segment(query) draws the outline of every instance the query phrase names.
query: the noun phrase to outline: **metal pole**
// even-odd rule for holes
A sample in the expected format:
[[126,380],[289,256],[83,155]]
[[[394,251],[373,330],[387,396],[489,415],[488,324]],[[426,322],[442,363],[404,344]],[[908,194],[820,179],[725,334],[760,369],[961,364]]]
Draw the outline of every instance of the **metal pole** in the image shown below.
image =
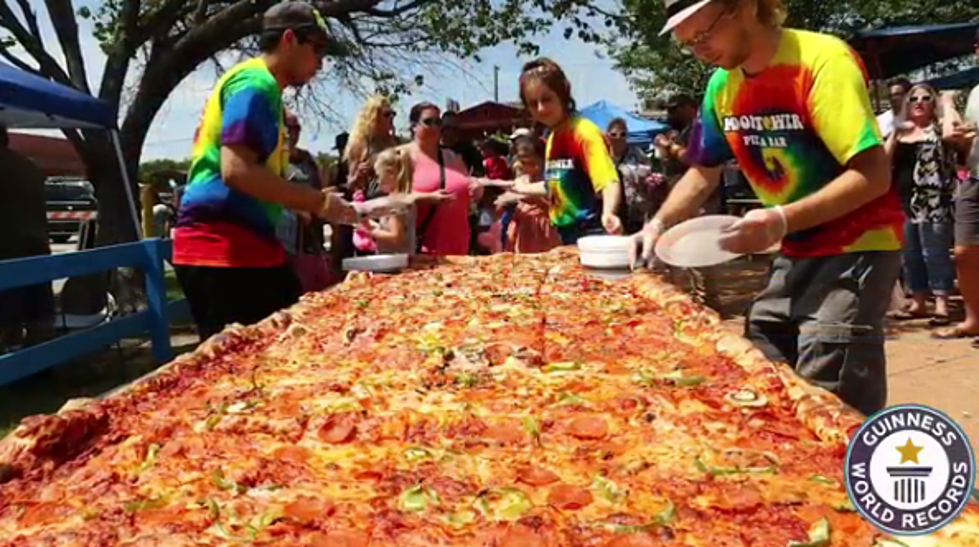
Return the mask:
[[494,73],[494,102],[499,102],[499,75],[500,67],[495,65],[493,66]]
[[125,162],[117,130],[111,130],[111,136],[116,153],[120,169],[133,224],[137,237],[137,241],[143,238],[142,228],[140,224],[137,212],[132,188]]

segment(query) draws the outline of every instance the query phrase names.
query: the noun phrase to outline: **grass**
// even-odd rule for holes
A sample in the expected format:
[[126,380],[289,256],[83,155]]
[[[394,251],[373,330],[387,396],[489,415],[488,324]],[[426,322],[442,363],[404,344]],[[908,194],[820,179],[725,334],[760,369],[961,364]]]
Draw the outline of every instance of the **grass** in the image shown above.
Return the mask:
[[184,294],[177,278],[174,270],[168,268],[165,273],[165,280],[167,299],[170,301],[182,299],[184,298]]

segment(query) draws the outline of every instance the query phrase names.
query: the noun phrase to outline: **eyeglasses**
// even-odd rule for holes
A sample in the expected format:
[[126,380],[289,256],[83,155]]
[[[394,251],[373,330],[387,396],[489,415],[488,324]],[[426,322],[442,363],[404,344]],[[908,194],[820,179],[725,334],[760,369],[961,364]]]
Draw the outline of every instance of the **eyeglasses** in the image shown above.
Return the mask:
[[612,132],[608,133],[609,138],[617,139],[625,137],[625,133],[621,132]]
[[693,53],[695,49],[707,43],[711,38],[716,28],[720,21],[733,13],[729,10],[723,10],[706,29],[700,32],[691,39],[687,41],[678,41],[678,46],[682,52],[689,54]]
[[924,96],[912,96],[908,99],[910,103],[929,103],[933,102],[934,98],[930,95]]
[[434,117],[432,118],[424,118],[419,121],[420,124],[429,127],[439,127],[443,124],[441,118]]

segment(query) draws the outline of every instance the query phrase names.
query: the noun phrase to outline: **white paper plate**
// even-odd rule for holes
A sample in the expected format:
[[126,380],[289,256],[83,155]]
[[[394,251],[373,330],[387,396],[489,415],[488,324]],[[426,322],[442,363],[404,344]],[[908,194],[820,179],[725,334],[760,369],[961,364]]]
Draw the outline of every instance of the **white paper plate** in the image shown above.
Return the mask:
[[342,263],[342,267],[344,271],[365,271],[387,273],[400,271],[408,266],[408,254],[394,254],[392,255],[376,255],[344,259]]
[[669,265],[688,268],[705,267],[723,263],[737,258],[742,255],[721,248],[720,241],[725,230],[738,221],[739,217],[727,215],[709,215],[692,219],[673,227],[660,237],[654,250],[658,258]]

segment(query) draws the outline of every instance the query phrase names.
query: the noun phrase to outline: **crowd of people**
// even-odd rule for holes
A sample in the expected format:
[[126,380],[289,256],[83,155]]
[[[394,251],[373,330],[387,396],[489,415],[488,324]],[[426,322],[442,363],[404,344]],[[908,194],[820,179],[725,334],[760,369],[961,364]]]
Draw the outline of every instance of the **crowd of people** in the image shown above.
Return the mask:
[[[969,98],[972,112],[959,112],[956,92],[940,93],[928,84],[913,84],[905,78],[897,78],[888,83],[889,109],[877,118],[893,170],[893,183],[901,199],[905,215],[902,284],[910,303],[891,315],[898,320],[927,318],[933,327],[949,327],[949,299],[956,287],[956,278],[966,307],[966,318],[963,323],[936,331],[935,337],[948,339],[979,336],[979,285],[979,265],[975,257],[979,236],[976,226],[979,221],[979,212],[970,164],[974,138],[978,93]],[[933,309],[928,304],[932,298],[934,302]]]
[[[898,316],[925,315],[929,296],[935,297],[934,324],[948,325],[948,298],[957,282],[969,310],[965,322],[939,334],[946,337],[979,336],[977,260],[979,256],[979,193],[975,125],[979,120],[979,92],[973,92],[963,117],[955,110],[955,96],[897,81],[891,90],[893,112],[877,123],[861,58],[843,41],[832,36],[782,27],[787,14],[781,0],[665,0],[667,26],[679,46],[716,68],[700,101],[680,94],[669,101],[674,130],[657,138],[651,155],[629,146],[627,122],[616,119],[604,129],[578,114],[568,77],[556,62],[543,58],[525,64],[519,80],[520,98],[535,123],[502,140],[467,141],[456,116],[426,102],[411,107],[409,140],[395,133],[395,110],[384,96],[369,98],[348,135],[336,141],[341,160],[317,177],[298,145],[298,121],[284,113],[282,88],[307,83],[320,67],[329,33],[311,5],[285,1],[266,12],[261,38],[264,54],[234,67],[220,80],[208,102],[175,232],[174,262],[202,337],[232,322],[251,323],[296,301],[300,293],[336,281],[343,257],[376,253],[456,255],[505,251],[539,252],[595,234],[631,235],[635,267],[651,264],[655,242],[669,227],[704,212],[715,212],[726,166],[735,161],[763,206],[747,212],[723,237],[722,247],[744,255],[779,247],[767,287],[752,301],[744,334],[771,359],[793,365],[799,374],[868,415],[884,406],[887,392],[883,324],[899,277],[912,301]],[[309,261],[326,270],[322,276],[302,274],[307,265],[295,255],[323,252],[317,222],[333,225],[330,260]]]

